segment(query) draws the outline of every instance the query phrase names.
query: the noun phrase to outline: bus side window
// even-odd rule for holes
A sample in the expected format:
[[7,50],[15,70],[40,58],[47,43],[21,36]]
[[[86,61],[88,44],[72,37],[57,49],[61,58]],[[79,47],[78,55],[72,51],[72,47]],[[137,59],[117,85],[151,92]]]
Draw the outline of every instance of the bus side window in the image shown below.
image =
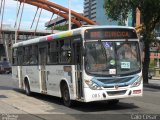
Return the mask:
[[38,64],[38,46],[37,45],[33,45],[31,48],[30,53],[31,53],[30,64],[34,65],[37,64]]
[[70,40],[66,39],[62,40],[60,42],[60,63],[64,63],[69,64],[71,63],[71,44]]
[[57,41],[53,41],[54,42],[50,42],[48,45],[48,59],[47,63],[49,64],[53,64],[58,63],[58,50],[59,52],[58,46],[58,42]]
[[30,56],[31,52],[30,54],[31,51],[31,47],[27,46],[25,47],[24,48],[24,59],[23,64],[25,65],[29,65],[30,63],[31,54]]
[[23,63],[23,48],[21,47],[20,46],[17,50],[17,65],[21,66]]

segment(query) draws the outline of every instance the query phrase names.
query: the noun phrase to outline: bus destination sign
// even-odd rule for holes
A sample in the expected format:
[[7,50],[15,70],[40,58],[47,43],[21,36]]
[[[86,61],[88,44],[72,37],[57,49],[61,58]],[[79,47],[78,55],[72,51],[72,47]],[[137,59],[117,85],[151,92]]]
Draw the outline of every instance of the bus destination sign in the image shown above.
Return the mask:
[[111,29],[89,29],[85,31],[85,38],[86,40],[90,40],[105,39],[133,39],[137,38],[137,36],[135,30],[131,29],[113,29],[109,28]]

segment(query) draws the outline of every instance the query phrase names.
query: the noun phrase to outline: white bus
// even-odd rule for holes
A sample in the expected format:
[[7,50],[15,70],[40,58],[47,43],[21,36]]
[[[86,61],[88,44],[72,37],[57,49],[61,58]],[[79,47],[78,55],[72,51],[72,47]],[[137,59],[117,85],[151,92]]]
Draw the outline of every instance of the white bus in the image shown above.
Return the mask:
[[83,27],[76,29],[46,36],[25,41],[17,43],[13,45],[13,49],[12,74],[19,84],[19,88],[25,89],[27,95],[29,95],[33,92],[41,93],[55,96],[63,98],[64,104],[69,107],[74,100],[85,102],[98,101],[103,101],[105,100],[111,103],[118,103],[119,99],[137,96],[142,96],[143,92],[143,86],[142,77],[140,49],[139,42],[135,29],[131,27],[109,26],[92,26],[88,27]]

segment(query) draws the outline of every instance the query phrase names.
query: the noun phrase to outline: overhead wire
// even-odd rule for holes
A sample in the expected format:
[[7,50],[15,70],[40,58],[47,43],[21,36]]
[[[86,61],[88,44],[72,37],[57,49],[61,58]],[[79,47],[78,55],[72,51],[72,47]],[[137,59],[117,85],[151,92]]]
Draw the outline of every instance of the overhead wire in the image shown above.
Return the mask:
[[35,30],[34,35],[35,36],[39,22],[40,16],[41,18],[42,9],[43,8],[41,8],[37,22]]
[[18,11],[17,9],[16,19],[15,23],[14,28],[18,25],[17,24],[19,13],[21,6],[21,1],[18,8],[18,0],[17,3]]
[[19,31],[21,23],[23,13],[25,0],[24,0],[21,13],[20,18],[18,29],[18,31]]
[[38,6],[35,14],[31,25],[30,28],[31,29],[34,23],[35,19],[37,15],[37,13],[39,9],[39,8]]

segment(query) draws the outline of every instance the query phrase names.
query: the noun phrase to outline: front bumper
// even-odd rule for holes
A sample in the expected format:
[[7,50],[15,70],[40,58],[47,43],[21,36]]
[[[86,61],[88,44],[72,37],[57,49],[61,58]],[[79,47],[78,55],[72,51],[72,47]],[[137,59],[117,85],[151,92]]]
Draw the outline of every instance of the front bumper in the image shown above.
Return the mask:
[[115,99],[119,99],[132,97],[141,96],[143,95],[143,88],[142,90],[143,86],[142,88],[143,85],[140,85],[140,86],[132,88],[123,88],[113,89],[97,90],[92,90],[89,88],[84,88],[84,102],[100,101]]

